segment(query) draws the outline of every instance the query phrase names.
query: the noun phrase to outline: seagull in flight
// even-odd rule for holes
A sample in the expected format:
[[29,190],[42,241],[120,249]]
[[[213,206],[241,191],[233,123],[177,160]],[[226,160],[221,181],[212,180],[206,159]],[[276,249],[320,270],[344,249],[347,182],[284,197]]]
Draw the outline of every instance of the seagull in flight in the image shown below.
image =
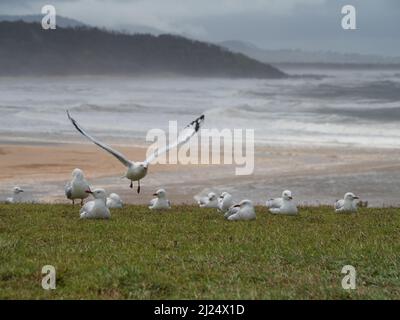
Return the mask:
[[77,130],[88,139],[98,146],[111,154],[121,162],[127,169],[124,177],[131,181],[130,188],[133,188],[133,182],[138,181],[137,193],[140,193],[140,180],[144,178],[147,174],[149,165],[152,161],[162,154],[167,152],[171,149],[179,146],[189,141],[191,137],[195,135],[199,130],[206,116],[202,115],[190,123],[179,133],[178,138],[175,142],[165,147],[158,149],[145,160],[141,162],[137,162],[129,160],[121,153],[113,149],[112,148],[96,139],[87,133],[70,114],[67,109],[67,114],[69,119]]

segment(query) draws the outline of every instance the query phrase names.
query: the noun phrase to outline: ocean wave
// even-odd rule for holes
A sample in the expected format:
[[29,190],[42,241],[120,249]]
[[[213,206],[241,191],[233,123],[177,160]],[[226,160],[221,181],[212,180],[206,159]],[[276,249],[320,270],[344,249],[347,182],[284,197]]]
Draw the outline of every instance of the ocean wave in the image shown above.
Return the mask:
[[108,113],[118,114],[119,113],[142,114],[191,114],[194,113],[190,110],[182,110],[182,108],[174,108],[162,106],[146,105],[147,104],[130,103],[108,104],[101,104],[84,103],[70,108],[73,112],[82,113],[91,113],[95,112]]
[[105,105],[107,104],[102,105],[96,104],[86,103],[70,108],[75,112],[104,112],[119,113],[142,112],[153,112],[161,109],[162,108],[152,107],[135,103],[125,103],[115,104]]
[[386,74],[374,72],[332,72],[331,78],[317,79],[286,79],[281,81],[259,80],[240,80],[159,81],[155,87],[154,82],[142,83],[127,83],[127,79],[105,79],[100,83],[91,78],[76,82],[60,79],[58,85],[47,94],[45,82],[39,86],[36,81],[31,83],[35,90],[27,91],[6,83],[0,89],[1,96],[0,109],[6,116],[0,119],[0,131],[21,132],[21,136],[30,137],[34,135],[50,137],[62,136],[67,140],[71,137],[82,140],[66,118],[65,109],[69,109],[86,129],[94,135],[108,142],[114,140],[142,141],[150,128],[168,128],[168,120],[177,120],[180,127],[205,110],[206,115],[205,128],[232,128],[255,129],[256,141],[303,143],[319,142],[328,144],[333,143],[353,143],[366,144],[373,140],[379,145],[400,145],[400,130],[397,125],[400,118],[400,84],[393,72]]
[[3,113],[17,113],[27,109],[27,107],[20,106],[14,105],[0,105],[0,111]]
[[354,118],[372,121],[391,122],[400,122],[400,106],[398,107],[382,107],[373,109],[369,108],[364,109],[360,109],[352,108],[354,109],[340,108],[323,108],[317,109],[314,111],[321,114],[334,115],[338,115],[342,117]]
[[384,80],[380,81],[373,81],[364,83],[360,85],[349,84],[345,86],[343,85],[323,83],[314,88],[309,88],[306,90],[302,89],[297,91],[300,96],[324,99],[338,99],[342,98],[349,99],[364,99],[377,102],[389,102],[400,101],[400,82],[389,80]]

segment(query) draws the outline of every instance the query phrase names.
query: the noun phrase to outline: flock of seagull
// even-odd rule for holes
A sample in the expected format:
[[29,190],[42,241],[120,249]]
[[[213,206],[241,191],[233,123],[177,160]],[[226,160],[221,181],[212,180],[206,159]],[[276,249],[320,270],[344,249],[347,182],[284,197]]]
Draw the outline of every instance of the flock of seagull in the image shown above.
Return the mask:
[[[115,193],[111,193],[108,197],[105,189],[96,189],[92,191],[88,182],[85,178],[82,170],[77,168],[72,171],[72,179],[65,187],[65,196],[75,204],[75,200],[80,200],[81,205],[80,214],[80,218],[85,219],[107,219],[111,217],[110,209],[118,209],[123,208],[124,204],[119,195]],[[251,220],[256,219],[256,213],[252,201],[246,199],[236,203],[230,193],[224,192],[218,197],[216,193],[210,192],[206,197],[194,197],[200,208],[213,208],[222,213],[226,219],[230,221],[241,220]],[[290,190],[284,190],[281,197],[267,200],[265,204],[270,213],[280,215],[297,215],[299,212],[297,206],[294,204],[292,194]],[[167,199],[167,195],[165,189],[159,189],[153,194],[154,198],[150,201],[148,208],[152,210],[166,210],[171,209],[171,202]],[[344,198],[335,202],[334,208],[336,212],[353,212],[357,211],[357,203],[355,200],[359,198],[350,192],[344,195]],[[23,201],[22,194],[25,191],[19,187],[14,187],[14,193],[13,197],[7,199],[5,203],[19,203]],[[84,200],[90,196],[91,194],[95,200],[89,201],[84,204]]]
[[[66,198],[72,201],[73,206],[76,200],[80,200],[81,207],[80,214],[80,219],[107,219],[111,217],[110,209],[115,209],[122,208],[124,204],[119,195],[115,193],[108,195],[104,189],[98,189],[92,190],[81,169],[77,168],[72,171],[72,179],[65,187],[65,194]],[[144,178],[147,174],[149,165],[152,161],[162,154],[189,141],[199,130],[204,120],[204,114],[190,123],[179,133],[177,141],[161,149],[157,150],[142,162],[135,162],[127,159],[124,155],[89,135],[67,111],[68,118],[76,129],[84,136],[95,144],[109,153],[119,160],[127,169],[124,178],[130,179],[130,188],[133,188],[133,182],[137,181],[138,185],[137,192],[140,193],[140,180]],[[205,197],[194,197],[200,208],[214,208],[223,214],[226,219],[230,221],[243,220],[251,220],[256,219],[256,214],[252,201],[246,199],[239,202],[235,202],[231,194],[224,192],[218,197],[216,193],[211,192]],[[299,212],[297,207],[293,201],[293,197],[290,190],[284,190],[281,197],[272,199],[266,201],[266,206],[271,214],[288,215],[297,215]],[[357,204],[355,200],[359,198],[350,192],[345,194],[343,199],[336,201],[334,208],[336,212],[352,212],[357,211]],[[154,210],[166,210],[171,209],[171,203],[167,198],[165,189],[159,189],[153,195],[156,197],[149,202],[149,209]],[[6,203],[19,203],[23,201],[23,195],[24,190],[19,187],[14,187],[13,193],[13,197],[7,198]],[[83,201],[91,195],[94,199],[85,203]]]

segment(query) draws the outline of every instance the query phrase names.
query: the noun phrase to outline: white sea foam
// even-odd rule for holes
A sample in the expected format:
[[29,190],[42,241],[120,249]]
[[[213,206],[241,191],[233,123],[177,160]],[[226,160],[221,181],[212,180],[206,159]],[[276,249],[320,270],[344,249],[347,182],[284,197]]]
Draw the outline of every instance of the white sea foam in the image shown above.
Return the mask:
[[107,139],[124,143],[136,143],[152,128],[167,129],[168,120],[176,120],[183,126],[190,117],[204,112],[207,117],[206,128],[248,128],[255,129],[256,144],[275,144],[284,141],[291,144],[352,145],[375,147],[400,147],[400,80],[397,72],[371,71],[322,71],[328,77],[310,77],[279,80],[169,79],[138,79],[123,77],[89,77],[13,78],[0,78],[0,133],[3,139],[27,139],[41,141],[65,141],[65,137],[80,142],[80,137],[75,135],[65,115],[65,108],[72,110],[93,134],[101,138],[106,131]]

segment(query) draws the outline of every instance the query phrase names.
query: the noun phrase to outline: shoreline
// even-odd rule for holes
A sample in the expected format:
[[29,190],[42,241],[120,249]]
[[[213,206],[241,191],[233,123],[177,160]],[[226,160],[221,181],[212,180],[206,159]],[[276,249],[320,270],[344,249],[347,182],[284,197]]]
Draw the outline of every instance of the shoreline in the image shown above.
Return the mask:
[[[68,203],[64,196],[64,185],[70,178],[71,171],[76,167],[83,169],[89,182],[95,187],[104,187],[108,193],[117,192],[127,204],[147,204],[155,190],[162,187],[166,189],[170,200],[174,203],[194,204],[194,195],[207,193],[211,191],[217,192],[228,191],[238,200],[249,198],[256,204],[263,204],[268,198],[280,196],[281,190],[288,189],[293,191],[296,202],[300,205],[332,204],[335,200],[341,198],[345,192],[351,191],[359,195],[363,201],[369,201],[370,206],[398,206],[400,203],[397,199],[400,192],[400,185],[396,183],[400,178],[400,165],[398,161],[400,150],[394,149],[311,147],[291,147],[263,146],[255,148],[255,169],[253,174],[248,176],[235,176],[235,165],[167,165],[153,164],[149,169],[149,174],[141,181],[142,193],[138,196],[135,190],[128,189],[129,181],[120,177],[124,174],[125,168],[112,156],[90,143],[50,143],[29,145],[20,143],[8,143],[0,142],[0,202],[10,195],[10,191],[14,185],[23,186],[31,200],[54,203]],[[144,159],[147,147],[127,146],[112,145],[131,159]]]

